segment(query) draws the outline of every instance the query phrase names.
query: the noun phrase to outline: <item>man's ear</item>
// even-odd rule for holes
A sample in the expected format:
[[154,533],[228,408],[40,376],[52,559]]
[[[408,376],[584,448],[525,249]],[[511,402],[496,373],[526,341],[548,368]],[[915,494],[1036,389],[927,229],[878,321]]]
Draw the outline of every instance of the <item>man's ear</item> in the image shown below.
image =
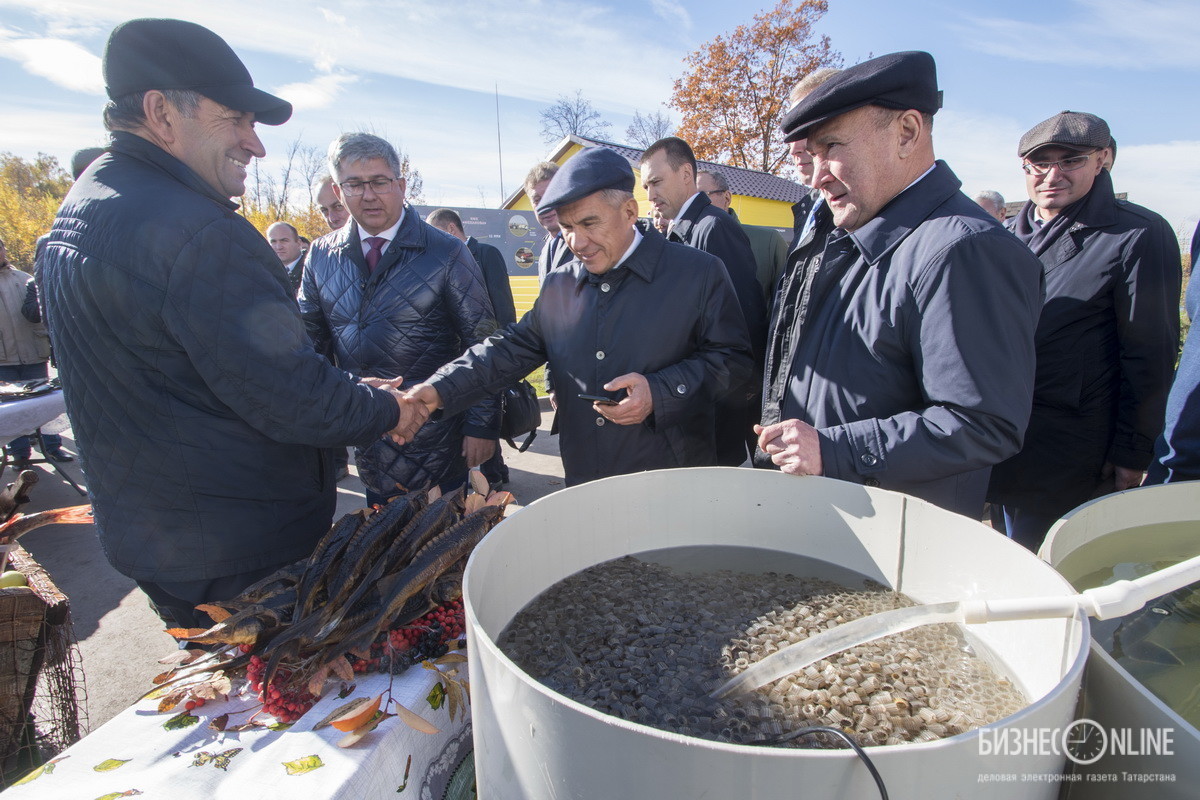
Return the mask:
[[174,128],[176,116],[178,112],[169,102],[161,91],[155,90],[148,90],[143,97],[143,113],[145,120],[145,127],[158,139],[163,143],[170,144],[174,142],[176,135]]
[[920,140],[925,127],[924,119],[918,111],[910,109],[903,112],[895,121],[897,128],[899,153],[901,158],[906,158],[913,154]]

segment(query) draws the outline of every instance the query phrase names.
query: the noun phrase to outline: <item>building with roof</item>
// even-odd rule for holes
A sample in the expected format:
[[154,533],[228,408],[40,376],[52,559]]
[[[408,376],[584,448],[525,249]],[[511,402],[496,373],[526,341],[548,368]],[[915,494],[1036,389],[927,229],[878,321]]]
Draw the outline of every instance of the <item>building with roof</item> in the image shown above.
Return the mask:
[[[800,200],[807,190],[799,183],[771,174],[698,160],[698,169],[721,174],[729,184],[732,197],[731,207],[736,211],[741,222],[748,225],[765,226],[781,229],[789,239],[793,223],[791,205]],[[546,160],[562,164],[586,147],[599,146],[613,150],[628,160],[636,177],[635,194],[642,216],[649,216],[652,208],[641,185],[639,163],[643,150],[619,144],[574,135],[570,135],[561,140]],[[502,208],[517,210],[533,210],[522,186],[505,199]]]

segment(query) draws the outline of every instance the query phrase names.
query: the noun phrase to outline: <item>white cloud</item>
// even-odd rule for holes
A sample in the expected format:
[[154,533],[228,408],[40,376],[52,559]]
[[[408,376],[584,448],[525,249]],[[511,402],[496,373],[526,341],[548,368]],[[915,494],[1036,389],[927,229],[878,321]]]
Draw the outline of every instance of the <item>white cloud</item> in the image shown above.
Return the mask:
[[676,0],[650,0],[651,10],[659,17],[665,21],[678,26],[687,32],[692,26],[691,16],[681,3]]
[[1022,61],[1066,65],[1134,69],[1193,68],[1200,65],[1200,49],[1195,46],[1200,37],[1200,17],[1195,0],[1141,0],[1133,4],[1126,0],[1072,0],[1064,17],[1053,13],[1060,6],[1050,4],[1037,21],[1029,22],[997,17],[973,17],[960,29],[979,51]]
[[296,110],[309,110],[326,108],[333,105],[344,87],[357,81],[357,76],[341,73],[332,73],[319,76],[307,82],[288,84],[280,87],[274,92],[290,101]]
[[64,88],[80,92],[102,94],[104,90],[100,58],[76,43],[62,39],[9,37],[0,40],[0,56],[19,62],[28,73],[47,79]]

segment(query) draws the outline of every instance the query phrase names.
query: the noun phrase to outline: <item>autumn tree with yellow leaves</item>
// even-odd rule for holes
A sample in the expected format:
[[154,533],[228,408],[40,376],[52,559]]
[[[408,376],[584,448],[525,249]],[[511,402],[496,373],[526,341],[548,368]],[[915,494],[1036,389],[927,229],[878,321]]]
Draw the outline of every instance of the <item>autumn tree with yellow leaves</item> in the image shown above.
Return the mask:
[[9,261],[17,268],[32,273],[36,240],[50,229],[56,213],[72,182],[70,176],[53,156],[41,154],[31,162],[9,153],[0,153],[0,238],[5,241]]
[[814,26],[828,10],[828,0],[781,0],[774,9],[755,15],[752,25],[739,25],[733,32],[716,37],[685,57],[686,73],[674,82],[674,91],[669,104],[683,116],[675,134],[688,141],[699,159],[776,174],[790,163],[779,126],[787,107],[788,92],[802,77],[818,69],[842,66],[841,54],[831,48],[829,37],[815,35]]

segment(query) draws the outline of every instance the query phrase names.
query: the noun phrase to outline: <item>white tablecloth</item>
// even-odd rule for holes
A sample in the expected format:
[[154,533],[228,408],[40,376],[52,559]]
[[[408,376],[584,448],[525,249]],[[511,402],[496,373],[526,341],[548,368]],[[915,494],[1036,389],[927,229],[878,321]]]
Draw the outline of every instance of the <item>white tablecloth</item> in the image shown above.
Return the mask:
[[58,433],[65,429],[66,425],[59,425],[54,431],[49,424],[65,412],[63,393],[59,391],[22,400],[0,403],[0,445],[20,436],[33,433],[36,428],[44,428],[43,433]]
[[[138,795],[143,800],[179,800],[184,797],[211,800],[354,798],[427,798],[441,800],[454,774],[472,750],[469,712],[458,711],[455,722],[449,719],[448,704],[435,693],[436,674],[418,665],[395,677],[391,690],[396,699],[441,730],[437,735],[417,732],[396,718],[387,719],[360,743],[344,750],[335,745],[345,734],[330,726],[314,732],[311,727],[352,697],[377,695],[387,689],[390,675],[359,674],[355,691],[343,700],[332,690],[288,730],[272,731],[261,728],[235,733],[213,731],[208,723],[220,715],[254,706],[249,696],[208,703],[192,712],[200,721],[180,730],[163,729],[174,713],[156,714],[157,700],[144,700],[123,712],[61,754],[33,780],[4,791],[5,800],[28,798],[94,798]],[[231,718],[230,725],[246,721],[249,713]],[[465,677],[465,664],[460,664],[460,677]]]

